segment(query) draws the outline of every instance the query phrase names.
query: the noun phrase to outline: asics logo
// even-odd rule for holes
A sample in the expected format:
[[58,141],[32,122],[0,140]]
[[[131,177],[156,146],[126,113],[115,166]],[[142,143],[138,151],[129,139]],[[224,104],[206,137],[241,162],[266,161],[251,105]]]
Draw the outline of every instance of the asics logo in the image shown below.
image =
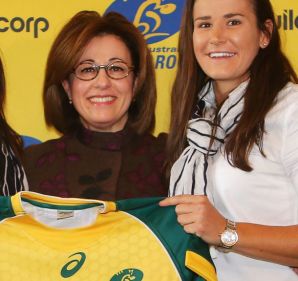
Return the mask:
[[68,278],[72,276],[78,272],[83,265],[86,259],[86,257],[85,253],[81,252],[78,252],[73,254],[68,258],[75,257],[76,257],[68,262],[62,267],[61,272],[61,276],[64,278]]

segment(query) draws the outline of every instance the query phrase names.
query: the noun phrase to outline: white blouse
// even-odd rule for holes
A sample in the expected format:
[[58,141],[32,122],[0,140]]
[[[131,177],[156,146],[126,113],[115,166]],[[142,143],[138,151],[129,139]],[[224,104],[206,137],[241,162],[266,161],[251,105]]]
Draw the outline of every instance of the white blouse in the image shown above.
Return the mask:
[[[219,153],[209,161],[208,176],[208,192],[210,199],[223,216],[237,222],[245,222],[276,226],[298,225],[298,85],[289,82],[278,95],[276,103],[266,116],[265,123],[265,132],[263,138],[263,148],[266,158],[262,156],[257,146],[254,146],[248,160],[253,169],[250,173],[230,166],[223,153]],[[217,252],[213,259],[217,269],[219,281],[240,281],[271,280],[298,281],[298,276],[289,267],[250,258],[234,253],[227,253]]]

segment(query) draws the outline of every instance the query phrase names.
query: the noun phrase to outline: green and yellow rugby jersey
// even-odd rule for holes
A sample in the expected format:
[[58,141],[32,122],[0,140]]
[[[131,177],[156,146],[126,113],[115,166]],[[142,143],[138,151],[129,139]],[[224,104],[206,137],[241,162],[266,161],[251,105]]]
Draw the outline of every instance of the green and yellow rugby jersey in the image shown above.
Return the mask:
[[199,238],[184,232],[182,227],[177,223],[174,207],[158,207],[159,198],[131,199],[113,202],[107,202],[95,200],[52,197],[30,192],[22,192],[10,197],[0,197],[0,213],[2,220],[0,224],[0,280],[11,281],[57,281],[62,280],[77,281],[160,281],[217,280],[214,267],[209,254],[209,247]]

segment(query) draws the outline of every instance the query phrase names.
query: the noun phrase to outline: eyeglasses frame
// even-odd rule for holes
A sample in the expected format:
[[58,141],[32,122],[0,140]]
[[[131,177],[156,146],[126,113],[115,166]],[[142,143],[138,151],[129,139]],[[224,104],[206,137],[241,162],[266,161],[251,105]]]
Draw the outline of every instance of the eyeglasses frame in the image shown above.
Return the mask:
[[[108,77],[114,80],[120,80],[126,78],[129,74],[130,72],[134,70],[134,66],[130,66],[125,62],[121,60],[116,60],[104,65],[97,65],[96,63],[92,62],[84,61],[80,63],[74,68],[72,73],[74,74],[77,79],[84,81],[91,81],[95,79],[98,76],[100,69],[104,69]],[[76,74],[76,70],[79,65],[81,65],[82,64],[89,64],[94,68],[96,69],[97,73],[92,79],[83,79],[77,76]],[[118,78],[111,77],[108,72],[108,67],[109,67],[115,63],[118,63],[116,62],[120,62],[124,64],[128,67],[128,72],[124,77]]]

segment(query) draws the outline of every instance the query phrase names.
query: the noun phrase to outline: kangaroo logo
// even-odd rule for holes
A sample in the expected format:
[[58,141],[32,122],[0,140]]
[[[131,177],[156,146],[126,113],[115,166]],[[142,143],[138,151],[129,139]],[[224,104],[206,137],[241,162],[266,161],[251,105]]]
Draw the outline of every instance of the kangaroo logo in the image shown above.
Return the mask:
[[144,35],[145,38],[149,44],[158,42],[163,40],[174,34],[179,31],[180,23],[181,18],[184,4],[184,1],[178,0],[125,0],[127,1],[119,0],[115,0],[111,6],[105,12],[113,11],[117,11],[121,13],[136,26],[137,26]]
[[79,257],[68,262],[62,267],[61,272],[61,276],[64,278],[68,278],[72,276],[80,270],[86,259],[86,255],[82,252],[77,252],[68,257],[69,258],[74,257],[72,256],[77,256]]
[[131,269],[126,269],[122,270],[114,275],[110,281],[139,281],[143,280],[143,275],[142,271],[141,271],[137,269],[129,268]]

